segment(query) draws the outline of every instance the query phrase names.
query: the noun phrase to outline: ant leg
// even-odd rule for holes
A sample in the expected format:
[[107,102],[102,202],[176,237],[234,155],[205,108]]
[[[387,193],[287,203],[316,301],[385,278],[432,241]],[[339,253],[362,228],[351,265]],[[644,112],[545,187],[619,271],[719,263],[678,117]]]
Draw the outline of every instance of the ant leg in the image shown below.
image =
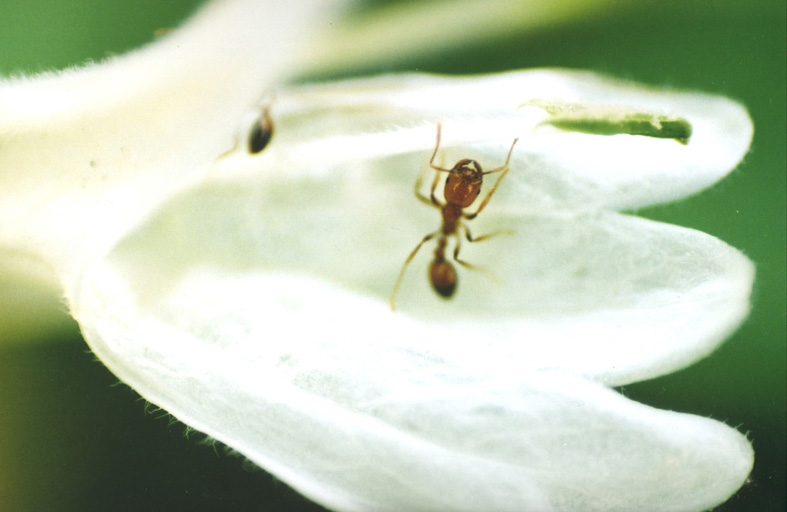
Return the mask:
[[223,153],[216,157],[216,161],[221,160],[227,157],[236,151],[240,146],[240,141],[242,137],[241,133],[244,128],[238,128],[233,135],[232,140],[232,147]]
[[436,197],[435,193],[440,176],[437,172],[435,175],[430,190],[430,203],[439,208],[443,206]]
[[437,123],[437,129],[436,146],[429,163],[431,168],[437,171],[447,172],[451,172],[451,169],[447,169],[439,166],[434,165],[434,161],[438,152],[439,147],[441,139],[441,123]]
[[508,172],[508,167],[502,168],[502,172],[498,178],[495,183],[486,195],[476,211],[472,213],[463,213],[463,217],[467,219],[467,220],[471,220],[478,216],[481,212],[486,206],[489,202],[492,196],[496,190],[499,184],[503,178]]
[[453,253],[453,259],[458,263],[464,267],[470,269],[477,270],[481,270],[474,265],[459,258],[459,254],[461,247],[461,238],[458,236],[456,236],[456,244]]
[[[428,205],[433,206],[439,209],[443,207],[443,204],[436,198],[435,193],[439,180],[440,175],[436,173],[430,188],[430,194],[428,197],[421,193],[421,189],[423,184],[424,173],[421,173],[415,183],[415,195],[419,200]],[[434,169],[448,172],[449,170],[432,165],[436,157],[440,141],[440,125],[438,122],[437,129],[437,143],[430,162],[430,166]]]
[[395,297],[397,293],[404,275],[407,267],[422,246],[422,245],[436,236],[440,232],[434,232],[425,236],[411,252],[405,261],[396,280],[389,302],[392,311],[396,311],[395,304]]
[[505,170],[507,170],[512,153],[515,146],[519,139],[515,138],[513,141],[508,153],[505,161],[503,165],[497,168],[487,171],[483,172],[484,175],[499,172]]
[[429,206],[433,206],[439,209],[443,206],[435,196],[435,192],[439,176],[439,174],[436,174],[430,190],[430,196],[428,197],[421,193],[420,190],[423,184],[423,177],[424,173],[422,173],[416,181],[415,190],[415,194],[418,199]]
[[[496,283],[499,284],[500,280],[496,274],[486,268],[477,266],[459,258],[459,254],[461,247],[460,238],[457,234],[456,239],[456,245],[453,254],[453,259],[462,266],[469,269],[481,272],[485,274]],[[472,238],[469,231],[466,226],[462,226],[465,230],[468,241],[473,242],[484,240],[496,234],[502,234],[502,232],[496,232],[476,238]]]
[[232,154],[237,150],[240,145],[241,134],[239,130],[235,132],[233,139],[233,144],[231,148],[218,155],[211,165],[207,175],[207,179],[210,180],[215,179],[216,175],[216,167],[218,163]]
[[470,243],[484,241],[496,236],[501,235],[513,235],[516,233],[512,230],[499,230],[476,237],[473,237],[469,229],[464,224],[461,226],[465,231],[466,238]]
[[418,199],[428,205],[432,205],[430,198],[422,194],[420,190],[423,184],[423,171],[418,177],[415,183],[415,194]]
[[475,218],[486,206],[503,178],[509,172],[509,167],[508,167],[513,150],[519,138],[515,138],[512,143],[505,161],[503,165],[499,167],[483,173],[484,175],[498,172],[502,172],[493,186],[486,195],[476,211],[470,214],[462,214],[466,219],[471,220]]

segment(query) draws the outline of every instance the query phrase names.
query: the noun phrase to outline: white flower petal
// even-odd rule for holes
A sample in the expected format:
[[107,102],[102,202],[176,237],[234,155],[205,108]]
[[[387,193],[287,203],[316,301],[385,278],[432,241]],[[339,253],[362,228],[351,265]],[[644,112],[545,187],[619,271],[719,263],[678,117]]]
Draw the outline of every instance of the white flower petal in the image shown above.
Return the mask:
[[[422,236],[439,227],[439,212],[417,202],[400,168],[417,168],[418,153],[392,158],[368,170],[346,169],[318,177],[291,179],[285,175],[292,169],[266,169],[256,185],[250,180],[206,186],[186,194],[171,203],[116,250],[113,257],[141,301],[169,301],[167,294],[196,267],[233,273],[287,274],[314,279],[315,294],[330,283],[338,288],[321,304],[306,287],[296,296],[280,285],[244,299],[255,305],[266,301],[263,317],[271,330],[287,338],[320,338],[338,345],[344,338],[417,340],[415,344],[474,364],[476,372],[517,374],[528,369],[558,369],[615,385],[646,379],[685,367],[711,351],[734,330],[747,313],[754,272],[751,263],[736,250],[705,233],[615,213],[527,216],[498,210],[493,202],[471,226],[476,235],[509,228],[515,233],[479,243],[463,243],[462,258],[487,269],[496,277],[460,268],[458,291],[448,304],[430,290],[425,271],[434,245],[426,245],[408,268],[398,298],[399,314],[392,314],[386,305],[403,260]],[[204,329],[220,329],[238,315],[236,303],[222,300],[208,305],[186,304],[172,310],[175,323],[201,317]],[[294,311],[313,321],[288,325],[285,320]],[[360,322],[354,311],[362,306],[371,322]],[[325,308],[336,309],[324,323],[317,321]]]
[[712,421],[648,409],[567,373],[580,374],[611,385],[640,379],[684,366],[716,346],[747,312],[752,265],[739,253],[707,234],[614,213],[528,216],[520,213],[485,211],[486,229],[513,228],[517,233],[465,249],[464,256],[488,265],[499,277],[499,284],[467,270],[455,302],[446,305],[429,291],[422,273],[428,253],[417,259],[400,296],[401,313],[392,314],[385,303],[402,260],[417,238],[410,233],[437,219],[430,208],[401,207],[400,188],[410,189],[400,168],[416,168],[421,152],[383,159],[378,165],[310,173],[267,167],[256,180],[213,181],[180,196],[117,247],[102,265],[90,270],[72,296],[72,305],[93,350],[121,379],[189,425],[223,441],[319,502],[343,510],[478,509],[481,502],[500,510],[626,510],[702,510],[722,501],[740,485],[751,465],[751,448],[741,435]]
[[[744,108],[725,98],[701,94],[664,91],[607,78],[588,72],[561,70],[532,70],[485,76],[451,78],[421,75],[393,76],[304,87],[279,93],[276,106],[277,124],[302,128],[278,133],[287,152],[277,156],[292,161],[294,169],[321,167],[415,150],[431,151],[434,146],[434,124],[444,122],[443,147],[450,163],[466,156],[493,163],[503,157],[513,137],[520,137],[512,162],[508,186],[516,189],[516,208],[532,212],[547,209],[634,208],[682,198],[708,187],[730,172],[745,154],[752,138],[752,124]],[[567,132],[542,124],[549,117],[543,109],[526,105],[535,101],[571,108],[585,108],[589,114],[603,116],[646,113],[682,118],[690,123],[693,135],[685,145],[674,140],[632,135],[595,135]],[[401,172],[415,172],[426,164],[422,161],[418,167]],[[462,153],[448,150],[462,144]]]
[[203,176],[218,154],[231,148],[243,113],[254,108],[262,93],[297,65],[298,51],[309,38],[308,29],[324,18],[325,2],[314,0],[285,3],[274,0],[229,0],[211,3],[182,28],[142,49],[100,64],[29,79],[0,81],[0,191],[0,243],[49,258],[48,264],[56,268],[99,256],[156,203]]
[[[389,338],[386,325],[375,325],[374,307],[365,301],[347,302],[358,323],[370,322],[369,337],[359,338],[356,331],[340,336],[299,336],[277,329],[283,326],[297,332],[305,323],[332,333],[342,326],[333,326],[335,290],[291,277],[246,272],[233,275],[197,267],[179,282],[163,283],[162,298],[142,300],[123,286],[122,268],[103,267],[90,274],[79,297],[81,323],[90,346],[121,379],[189,425],[227,443],[313,499],[337,510],[703,510],[721,502],[736,490],[751,469],[752,455],[747,439],[730,428],[707,419],[656,410],[629,401],[594,383],[558,374],[526,371],[515,377],[477,372],[471,361],[446,361],[429,340]],[[323,306],[321,315],[298,309],[303,296]],[[200,316],[218,311],[227,316],[220,324]]]

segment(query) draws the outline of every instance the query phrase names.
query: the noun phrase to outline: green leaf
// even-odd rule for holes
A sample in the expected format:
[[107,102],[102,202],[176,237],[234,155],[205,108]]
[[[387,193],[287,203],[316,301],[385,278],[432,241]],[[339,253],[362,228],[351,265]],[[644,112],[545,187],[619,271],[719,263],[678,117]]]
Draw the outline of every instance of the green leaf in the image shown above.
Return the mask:
[[541,100],[531,100],[522,106],[534,106],[544,109],[552,116],[541,123],[550,125],[562,130],[598,135],[616,135],[623,134],[659,138],[672,139],[684,145],[687,145],[692,134],[692,126],[689,121],[681,117],[643,112],[624,112],[606,107],[586,107],[581,105],[567,104],[558,104]]

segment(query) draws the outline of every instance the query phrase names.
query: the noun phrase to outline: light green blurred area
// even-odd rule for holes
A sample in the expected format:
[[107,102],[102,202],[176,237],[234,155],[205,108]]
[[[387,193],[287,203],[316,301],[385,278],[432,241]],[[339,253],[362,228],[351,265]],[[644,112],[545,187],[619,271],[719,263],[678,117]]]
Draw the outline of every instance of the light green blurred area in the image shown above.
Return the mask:
[[[724,94],[746,104],[755,122],[755,137],[750,154],[732,175],[713,188],[687,201],[637,212],[644,216],[709,232],[745,252],[757,265],[752,315],[739,331],[712,356],[677,374],[624,388],[623,394],[653,406],[714,417],[749,433],[757,455],[752,479],[720,511],[785,510],[785,437],[787,433],[787,327],[786,252],[787,182],[787,61],[786,10],[784,1],[661,1],[621,2],[587,19],[545,27],[533,33],[497,38],[491,33],[487,42],[362,69],[338,70],[335,76],[414,70],[447,73],[492,72],[518,68],[555,66],[585,68],[662,86]],[[73,325],[39,333],[43,343],[0,343],[0,510],[31,511],[212,509],[259,510],[319,510],[262,472],[248,472],[238,460],[184,438],[183,427],[145,414],[135,394],[123,386],[111,387],[115,379],[88,352]],[[4,1],[0,18],[0,75],[54,69],[123,52],[153,38],[156,30],[173,26],[199,2],[195,0],[162,2],[147,0],[130,3],[83,0]],[[368,10],[387,3],[370,2]]]

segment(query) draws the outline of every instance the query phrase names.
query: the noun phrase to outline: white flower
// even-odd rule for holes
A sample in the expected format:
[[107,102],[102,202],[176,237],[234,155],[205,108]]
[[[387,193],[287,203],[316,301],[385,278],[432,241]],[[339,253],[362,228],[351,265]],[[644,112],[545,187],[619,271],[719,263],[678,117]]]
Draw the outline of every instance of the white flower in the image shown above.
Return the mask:
[[[752,466],[752,449],[742,434],[714,420],[650,408],[627,400],[608,388],[673,372],[711,352],[746,317],[753,267],[737,250],[704,233],[633,217],[619,211],[682,198],[715,183],[733,168],[748,149],[753,128],[744,109],[726,98],[659,91],[579,71],[539,70],[480,77],[389,76],[338,83],[276,88],[270,107],[276,135],[260,154],[247,154],[243,140],[257,112],[255,102],[295,67],[306,28],[324,16],[311,5],[236,0],[212,4],[184,28],[149,48],[84,70],[0,84],[0,244],[31,267],[51,269],[92,349],[121,380],[186,424],[229,445],[314,500],[336,510],[703,510],[724,501],[742,484]],[[387,301],[404,258],[423,236],[439,227],[439,214],[413,197],[413,183],[429,164],[438,122],[443,126],[438,161],[447,166],[470,157],[488,169],[502,164],[514,138],[519,137],[506,176],[482,215],[468,225],[476,236],[504,228],[514,233],[463,247],[461,256],[497,277],[459,267],[459,289],[450,303],[433,295],[424,274],[432,247],[425,246],[407,270],[393,314]],[[675,121],[685,131],[677,136],[664,127]],[[242,142],[228,154],[240,129]]]

